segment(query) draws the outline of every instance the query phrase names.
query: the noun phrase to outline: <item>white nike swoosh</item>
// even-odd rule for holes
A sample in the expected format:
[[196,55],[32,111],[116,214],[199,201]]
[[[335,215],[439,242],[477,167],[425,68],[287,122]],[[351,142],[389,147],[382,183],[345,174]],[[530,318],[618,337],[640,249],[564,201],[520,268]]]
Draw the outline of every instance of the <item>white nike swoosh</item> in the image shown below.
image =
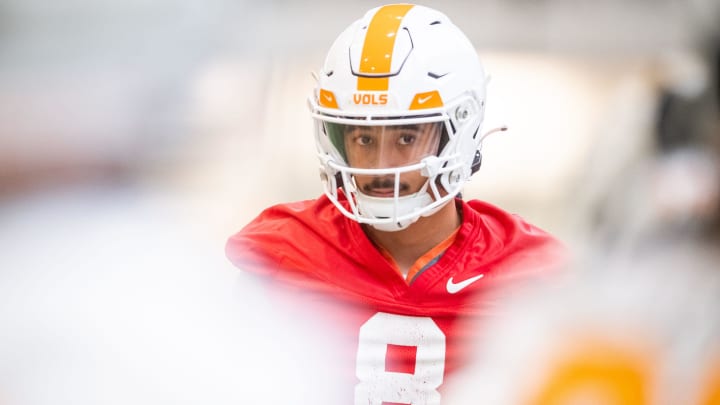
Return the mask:
[[465,288],[476,281],[482,278],[484,274],[478,275],[465,280],[458,283],[453,283],[453,277],[449,278],[446,287],[449,294],[454,294]]
[[423,104],[428,101],[428,100],[432,98],[432,95],[421,98],[418,99],[418,104]]

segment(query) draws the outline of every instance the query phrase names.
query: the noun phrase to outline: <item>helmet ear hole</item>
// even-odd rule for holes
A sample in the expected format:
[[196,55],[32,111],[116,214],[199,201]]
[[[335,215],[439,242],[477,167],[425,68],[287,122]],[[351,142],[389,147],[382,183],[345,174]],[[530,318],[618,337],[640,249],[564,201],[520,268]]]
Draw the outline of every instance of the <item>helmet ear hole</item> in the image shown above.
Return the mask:
[[336,188],[339,184],[340,185],[344,184],[342,180],[342,175],[339,171],[338,173],[336,173],[334,177],[335,177],[335,186]]
[[480,151],[476,150],[474,158],[471,167],[471,175],[475,173],[480,169],[482,161],[482,155]]

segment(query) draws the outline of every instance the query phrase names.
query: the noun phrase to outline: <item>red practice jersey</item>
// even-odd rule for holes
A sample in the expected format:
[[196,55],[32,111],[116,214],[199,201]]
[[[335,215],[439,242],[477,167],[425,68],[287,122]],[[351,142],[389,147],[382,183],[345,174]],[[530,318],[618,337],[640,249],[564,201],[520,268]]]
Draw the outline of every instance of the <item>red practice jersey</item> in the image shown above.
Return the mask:
[[343,348],[334,365],[340,374],[346,375],[349,386],[346,403],[365,404],[441,404],[443,383],[471,357],[470,352],[482,334],[482,320],[495,315],[496,292],[557,268],[564,256],[564,250],[555,238],[519,218],[485,202],[454,200],[462,212],[462,222],[453,242],[438,259],[408,283],[367,237],[358,223],[343,216],[325,196],[315,200],[280,205],[269,208],[228,241],[225,253],[238,268],[266,276],[284,287],[272,287],[279,295],[304,302],[299,312],[331,329]]

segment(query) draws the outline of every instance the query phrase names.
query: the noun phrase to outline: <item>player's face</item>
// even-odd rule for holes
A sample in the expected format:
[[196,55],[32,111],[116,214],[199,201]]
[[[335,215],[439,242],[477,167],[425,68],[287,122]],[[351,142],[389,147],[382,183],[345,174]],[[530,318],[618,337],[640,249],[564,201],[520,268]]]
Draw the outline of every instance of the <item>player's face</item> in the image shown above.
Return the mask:
[[[344,138],[344,144],[348,163],[352,168],[375,169],[381,169],[401,167],[418,163],[428,155],[437,155],[440,141],[442,124],[436,123],[388,126],[349,126],[345,129]],[[359,190],[365,194],[377,197],[393,197],[395,187],[395,177],[392,173],[384,175],[355,175],[354,179]],[[428,179],[417,170],[401,174],[399,192],[400,196],[416,193]]]

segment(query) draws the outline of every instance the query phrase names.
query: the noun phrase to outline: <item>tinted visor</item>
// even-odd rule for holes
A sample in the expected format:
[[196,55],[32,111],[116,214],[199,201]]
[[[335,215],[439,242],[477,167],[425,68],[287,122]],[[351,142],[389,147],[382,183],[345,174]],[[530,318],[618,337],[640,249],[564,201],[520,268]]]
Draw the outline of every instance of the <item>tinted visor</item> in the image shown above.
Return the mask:
[[378,126],[370,126],[341,124],[324,122],[324,129],[331,142],[349,167],[367,169],[381,169],[406,166],[418,163],[425,157],[438,154],[444,133],[444,124],[439,122],[414,124]]

